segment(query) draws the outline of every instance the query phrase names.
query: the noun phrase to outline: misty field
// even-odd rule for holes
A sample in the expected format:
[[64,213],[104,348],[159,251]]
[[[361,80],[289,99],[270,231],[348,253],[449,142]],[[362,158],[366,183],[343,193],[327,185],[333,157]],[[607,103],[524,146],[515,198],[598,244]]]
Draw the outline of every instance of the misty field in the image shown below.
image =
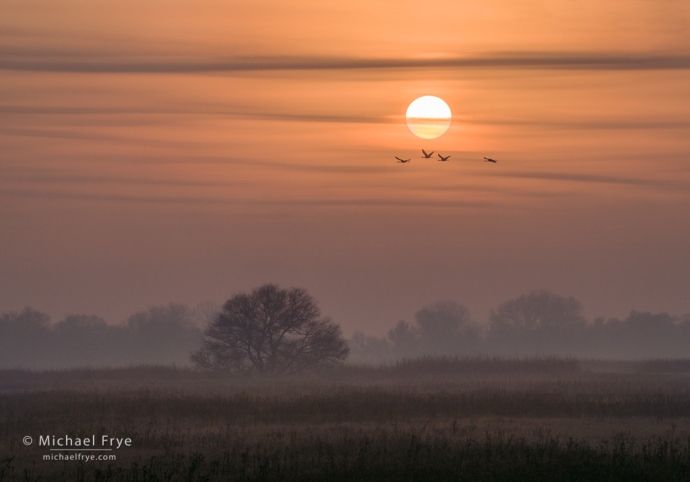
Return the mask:
[[[284,378],[232,378],[220,373],[160,367],[44,372],[0,371],[0,481],[30,480],[189,481],[235,480],[240,481],[328,480],[417,481],[436,480],[491,481],[690,481],[690,377],[687,362],[620,363],[550,359],[513,360],[464,358],[415,360],[379,368],[348,366],[315,374]],[[90,462],[43,460],[50,448],[36,444],[41,434],[75,438],[106,435],[132,439],[132,445],[111,451],[118,460]],[[26,447],[21,439],[30,435],[35,443]]]

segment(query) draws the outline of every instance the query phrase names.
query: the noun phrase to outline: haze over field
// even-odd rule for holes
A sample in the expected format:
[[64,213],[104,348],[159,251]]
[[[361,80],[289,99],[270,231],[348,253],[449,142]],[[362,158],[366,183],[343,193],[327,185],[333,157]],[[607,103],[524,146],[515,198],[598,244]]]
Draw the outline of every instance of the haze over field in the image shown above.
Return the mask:
[[[557,1],[506,2],[497,0],[473,5],[447,1],[417,2],[158,2],[4,1],[0,12],[0,312],[32,306],[59,320],[69,313],[95,313],[113,324],[149,307],[175,301],[194,306],[206,300],[219,301],[267,282],[305,287],[348,336],[358,330],[379,336],[429,302],[449,299],[465,304],[480,322],[498,304],[540,287],[581,300],[586,317],[627,317],[630,310],[684,314],[690,310],[690,5],[684,1],[571,2]],[[454,114],[449,131],[435,141],[416,138],[405,125],[404,113],[412,100],[425,94],[444,98]],[[448,163],[421,159],[421,148],[452,155]],[[413,159],[409,164],[396,164],[394,155]],[[499,160],[495,165],[481,162],[484,155]]]

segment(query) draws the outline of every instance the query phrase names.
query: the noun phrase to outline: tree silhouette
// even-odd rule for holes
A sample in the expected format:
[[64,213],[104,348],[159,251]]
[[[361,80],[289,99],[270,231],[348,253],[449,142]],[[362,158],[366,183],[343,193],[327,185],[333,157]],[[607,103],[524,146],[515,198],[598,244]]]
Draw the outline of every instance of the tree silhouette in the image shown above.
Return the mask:
[[198,349],[201,340],[202,330],[193,324],[190,310],[186,305],[177,303],[170,303],[166,305],[153,306],[144,311],[138,312],[129,317],[125,330],[120,334],[125,336],[126,345],[130,352],[128,356],[140,363],[177,363],[182,356],[188,359],[189,354]]
[[415,320],[419,328],[420,340],[424,346],[424,350],[430,353],[442,353],[447,354],[456,353],[470,346],[475,340],[477,335],[472,328],[469,311],[465,306],[452,301],[440,301],[427,305],[415,313]]
[[579,301],[572,297],[567,298],[553,294],[548,291],[542,290],[532,292],[512,300],[506,301],[490,314],[490,321],[493,328],[513,329],[519,331],[531,331],[549,329],[561,330],[585,323],[581,313],[582,307]]
[[538,354],[564,352],[574,353],[580,349],[587,326],[582,313],[582,307],[579,301],[572,297],[565,298],[545,290],[534,291],[503,303],[490,313],[489,340],[494,347],[508,353],[513,352]]
[[419,347],[419,336],[418,329],[412,326],[407,322],[403,320],[399,320],[394,328],[390,329],[387,335],[388,339],[392,344],[393,353],[399,357],[409,357],[415,355]]
[[27,366],[33,368],[39,367],[50,358],[50,351],[51,333],[48,315],[27,306],[22,312],[10,312],[0,313],[0,366],[6,367]]
[[276,374],[300,371],[322,365],[340,362],[346,358],[349,351],[343,338],[340,327],[327,318],[323,318],[315,301],[304,289],[292,288],[286,291],[273,284],[267,284],[253,290],[250,294],[236,294],[225,303],[222,310],[205,331],[201,350],[192,355],[192,360],[200,367],[240,372],[253,371],[263,374]]

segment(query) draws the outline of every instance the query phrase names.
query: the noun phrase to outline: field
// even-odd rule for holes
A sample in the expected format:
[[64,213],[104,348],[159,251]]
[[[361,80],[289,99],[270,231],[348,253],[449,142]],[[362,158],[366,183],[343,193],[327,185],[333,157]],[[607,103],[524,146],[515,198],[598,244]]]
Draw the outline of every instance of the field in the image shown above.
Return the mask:
[[[620,363],[550,359],[508,360],[466,358],[417,360],[386,367],[345,367],[307,376],[275,379],[230,378],[222,374],[161,367],[35,372],[8,370],[0,372],[0,481],[106,480],[111,481],[284,481],[288,480],[383,481],[690,481],[690,379],[687,362]],[[132,439],[131,445],[107,452],[58,452],[116,455],[113,461],[44,460],[44,456],[59,453],[37,443],[45,435],[76,438],[107,436]],[[25,435],[34,439],[30,447],[22,443]]]

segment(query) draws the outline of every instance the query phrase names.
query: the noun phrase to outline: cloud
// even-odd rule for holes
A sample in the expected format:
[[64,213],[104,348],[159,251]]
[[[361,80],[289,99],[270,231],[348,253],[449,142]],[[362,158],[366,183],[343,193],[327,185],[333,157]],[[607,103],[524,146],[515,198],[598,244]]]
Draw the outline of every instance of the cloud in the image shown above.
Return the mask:
[[603,129],[615,130],[662,129],[682,129],[690,127],[690,120],[684,119],[651,119],[646,116],[640,119],[622,118],[598,118],[570,120],[555,119],[503,119],[481,118],[458,118],[457,122],[465,124],[491,125],[525,127],[535,127],[553,129],[582,130]]
[[[331,114],[270,112],[248,108],[239,109],[231,107],[216,106],[192,105],[174,108],[147,107],[129,108],[104,107],[39,106],[19,105],[0,105],[0,116],[29,115],[109,116],[146,115],[201,115],[222,116],[255,120],[328,123],[363,123],[367,124],[404,123],[404,116],[363,116]],[[17,131],[17,135],[31,135],[27,132]],[[47,134],[36,131],[34,135],[43,136]],[[48,133],[51,137],[57,133]],[[118,126],[123,121],[117,121]]]
[[[158,106],[130,108],[126,107],[88,107],[56,106],[0,105],[0,116],[32,115],[99,116],[137,116],[136,125],[144,123],[140,116],[145,115],[198,115],[227,117],[240,119],[291,122],[320,123],[375,124],[405,124],[405,117],[401,115],[375,116],[364,116],[321,113],[302,113],[270,112],[260,108],[254,109],[250,106],[245,106],[239,109],[231,105],[225,106],[220,105],[209,106],[201,104],[162,108]],[[553,119],[520,119],[456,116],[453,121],[465,125],[487,125],[517,127],[536,127],[552,129],[581,130],[604,129],[615,130],[682,129],[690,128],[690,119],[651,119],[647,117],[643,119],[619,118],[587,118],[571,120]],[[52,131],[5,129],[6,133],[21,136],[54,137],[69,137],[75,134]],[[112,125],[123,125],[123,120],[112,121]],[[101,118],[100,125],[109,125]]]
[[531,179],[577,182],[588,183],[599,183],[646,187],[684,191],[690,191],[690,183],[670,180],[633,178],[621,176],[590,174],[562,173],[526,172],[494,172],[485,174],[486,176],[510,178]]
[[213,196],[171,196],[149,195],[88,193],[79,193],[54,190],[14,189],[3,189],[1,198],[16,198],[91,201],[139,203],[186,204],[211,204],[253,206],[328,207],[332,206],[353,207],[357,206],[368,207],[402,207],[406,208],[423,207],[454,208],[480,208],[495,207],[496,203],[480,201],[449,200],[445,201],[423,200],[408,200],[366,198],[332,199],[315,198],[309,199],[243,199]]
[[101,73],[191,73],[285,71],[325,71],[440,68],[445,69],[497,68],[506,69],[589,70],[680,70],[690,69],[690,55],[657,53],[649,54],[608,53],[532,52],[499,53],[469,57],[419,58],[375,58],[317,57],[243,57],[209,60],[163,60],[156,58],[141,60],[110,60],[95,56],[91,53],[80,55],[76,53],[47,56],[36,54],[10,52],[0,52],[0,70],[48,72]]
[[201,181],[185,180],[163,179],[153,179],[110,176],[103,175],[101,176],[65,174],[35,174],[13,173],[7,173],[0,179],[0,183],[6,182],[11,184],[19,182],[26,183],[74,184],[113,184],[155,186],[184,187],[227,187],[238,186],[243,184],[239,182],[219,181]]
[[124,143],[131,146],[134,145],[169,147],[173,145],[182,146],[186,146],[198,144],[198,142],[187,141],[176,139],[152,139],[148,138],[114,134],[110,135],[99,133],[94,133],[78,129],[68,130],[61,129],[23,128],[0,128],[0,136],[15,137],[35,137],[66,140],[86,140],[107,142]]

